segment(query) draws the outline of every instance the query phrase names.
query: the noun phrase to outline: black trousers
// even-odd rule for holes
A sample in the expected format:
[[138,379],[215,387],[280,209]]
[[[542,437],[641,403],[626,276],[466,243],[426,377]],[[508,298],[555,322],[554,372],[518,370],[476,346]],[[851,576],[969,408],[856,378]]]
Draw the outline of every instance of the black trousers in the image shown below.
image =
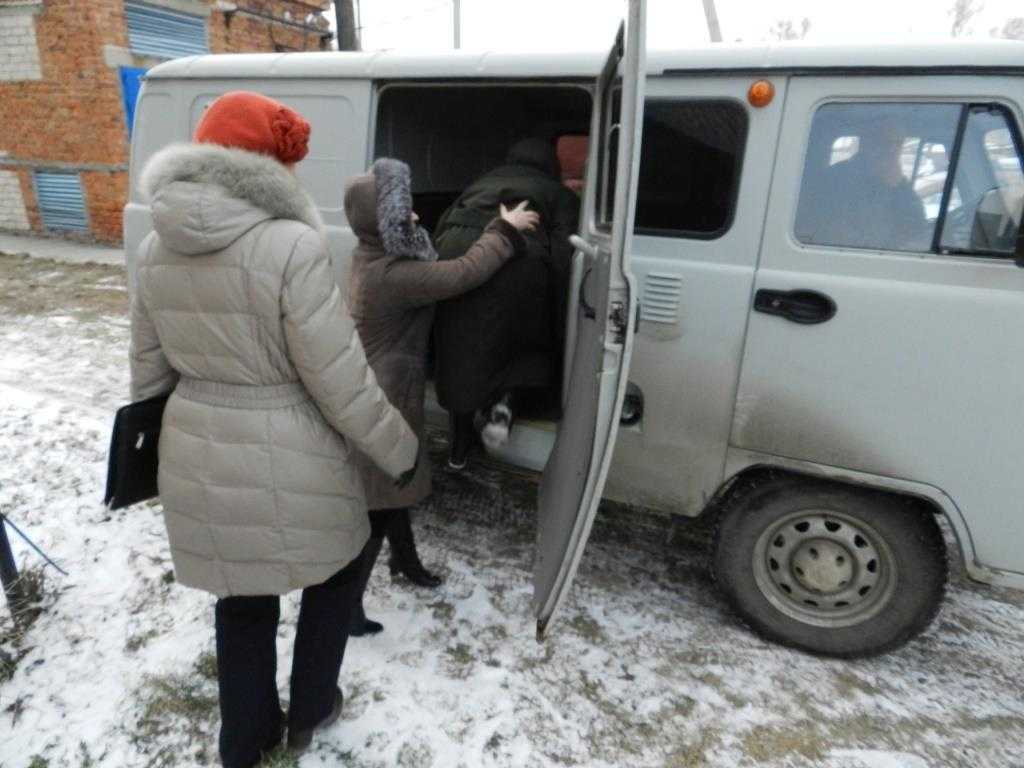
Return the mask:
[[392,515],[397,514],[409,514],[408,508],[394,508],[392,509],[383,509],[369,510],[368,514],[371,526],[371,538],[383,538],[388,535]]
[[[276,682],[277,659],[276,638],[280,612],[279,596],[235,596],[218,600],[215,607],[216,642],[221,719],[219,746],[222,763],[227,768],[250,768],[258,763],[262,754],[280,744],[284,722]],[[350,612],[358,594],[358,577],[362,555],[325,582],[303,590],[293,652],[288,727],[297,730],[308,729],[320,723],[331,712],[348,635]]]

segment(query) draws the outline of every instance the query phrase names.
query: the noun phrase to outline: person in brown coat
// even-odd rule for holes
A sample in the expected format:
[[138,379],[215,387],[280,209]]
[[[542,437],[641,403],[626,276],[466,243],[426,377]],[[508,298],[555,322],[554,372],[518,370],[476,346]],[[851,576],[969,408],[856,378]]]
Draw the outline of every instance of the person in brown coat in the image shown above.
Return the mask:
[[[347,219],[359,242],[353,253],[348,304],[370,365],[386,395],[421,439],[418,464],[412,482],[401,488],[366,457],[358,458],[370,512],[372,532],[363,557],[360,581],[362,595],[386,535],[391,549],[390,568],[393,575],[400,572],[418,586],[437,587],[441,580],[425,569],[416,553],[408,508],[423,500],[431,491],[430,469],[423,441],[427,351],[436,303],[481,286],[508,261],[525,252],[526,243],[521,231],[534,229],[539,221],[538,213],[526,211],[526,201],[510,211],[506,207],[486,227],[481,237],[459,258],[439,262],[427,232],[418,226],[412,203],[410,167],[400,161],[383,157],[375,162],[368,173],[351,179],[346,187],[344,201]],[[382,631],[382,624],[367,620],[360,600],[352,614],[350,634],[357,636]]]

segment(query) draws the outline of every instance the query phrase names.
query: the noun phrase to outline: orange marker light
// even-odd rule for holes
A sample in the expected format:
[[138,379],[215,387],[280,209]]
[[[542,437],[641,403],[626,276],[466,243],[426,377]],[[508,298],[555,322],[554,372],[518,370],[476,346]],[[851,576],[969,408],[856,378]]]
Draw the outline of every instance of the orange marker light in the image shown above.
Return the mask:
[[758,80],[751,85],[748,91],[748,100],[751,105],[757,108],[765,107],[773,100],[775,93],[774,85],[769,80]]

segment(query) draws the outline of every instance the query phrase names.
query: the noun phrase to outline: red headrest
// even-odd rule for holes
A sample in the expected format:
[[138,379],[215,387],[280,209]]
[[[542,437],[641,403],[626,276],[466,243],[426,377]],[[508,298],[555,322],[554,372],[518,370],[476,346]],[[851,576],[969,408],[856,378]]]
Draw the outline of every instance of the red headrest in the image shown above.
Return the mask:
[[588,153],[589,139],[588,135],[564,135],[557,138],[556,151],[561,171],[561,179],[566,180],[582,180],[584,176]]

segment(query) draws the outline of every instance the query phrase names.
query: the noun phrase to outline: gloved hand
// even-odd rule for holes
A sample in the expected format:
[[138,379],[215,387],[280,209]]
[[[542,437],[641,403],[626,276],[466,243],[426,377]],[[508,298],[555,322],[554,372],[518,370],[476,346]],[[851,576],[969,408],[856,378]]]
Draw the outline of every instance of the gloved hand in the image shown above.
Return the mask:
[[403,489],[409,485],[415,477],[418,468],[419,460],[418,456],[412,468],[403,473],[395,480],[395,486],[399,489]]

